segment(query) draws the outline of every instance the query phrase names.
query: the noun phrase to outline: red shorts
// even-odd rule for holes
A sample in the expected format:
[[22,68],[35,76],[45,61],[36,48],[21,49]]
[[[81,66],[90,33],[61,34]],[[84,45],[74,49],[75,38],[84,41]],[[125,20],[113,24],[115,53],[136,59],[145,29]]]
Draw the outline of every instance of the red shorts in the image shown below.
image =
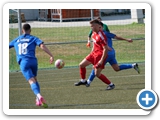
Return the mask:
[[[92,53],[87,56],[86,59],[87,60],[93,64],[95,69],[96,68],[98,67],[96,67],[102,56],[102,54],[96,54],[92,52]],[[102,65],[100,66],[99,67],[99,68],[104,69],[105,67],[105,62],[107,58],[106,56],[105,60],[104,60]]]

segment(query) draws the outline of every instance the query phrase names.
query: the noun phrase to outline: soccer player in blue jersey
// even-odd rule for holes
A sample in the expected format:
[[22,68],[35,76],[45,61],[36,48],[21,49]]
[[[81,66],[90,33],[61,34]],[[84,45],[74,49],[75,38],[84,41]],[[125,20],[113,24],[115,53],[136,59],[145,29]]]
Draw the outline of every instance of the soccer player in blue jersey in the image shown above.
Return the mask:
[[36,46],[38,46],[47,53],[50,57],[50,62],[52,65],[54,58],[52,54],[48,49],[43,43],[43,41],[38,38],[34,36],[30,35],[31,31],[31,26],[28,24],[24,24],[22,29],[23,35],[21,35],[13,40],[9,43],[9,49],[13,47],[15,48],[16,53],[17,61],[20,66],[22,73],[25,78],[29,83],[31,87],[31,89],[36,96],[36,105],[39,106],[48,107],[44,99],[40,93],[40,86],[38,82],[36,77],[37,75],[38,68],[38,64],[37,59],[35,55]]
[[[112,45],[112,38],[119,40],[124,40],[128,42],[133,42],[132,39],[126,39],[116,35],[112,33],[108,32],[107,31],[103,30],[103,25],[102,21],[101,23],[100,21],[100,29],[101,31],[102,29],[106,36],[107,36],[108,44],[108,45],[110,49],[108,52],[108,58],[106,60],[105,64],[109,62],[109,63],[115,71],[120,71],[122,70],[134,68],[139,74],[140,72],[140,70],[137,63],[130,64],[126,64],[118,65],[117,61],[115,57],[115,51]],[[91,72],[89,77],[86,83],[86,87],[89,87],[91,82],[92,82],[95,77],[95,73],[93,69],[92,72]],[[107,89],[110,90],[111,90],[111,88]]]

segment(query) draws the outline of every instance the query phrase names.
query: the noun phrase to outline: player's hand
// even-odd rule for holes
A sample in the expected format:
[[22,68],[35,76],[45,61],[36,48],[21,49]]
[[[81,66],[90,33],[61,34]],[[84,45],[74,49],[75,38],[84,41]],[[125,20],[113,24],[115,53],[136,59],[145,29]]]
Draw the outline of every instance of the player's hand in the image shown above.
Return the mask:
[[52,64],[54,60],[54,57],[50,57],[50,64]]
[[128,42],[133,42],[133,40],[132,39],[128,39]]
[[108,50],[111,51],[112,49],[112,48],[108,46]]
[[103,64],[103,60],[102,62],[101,60],[97,63],[96,68],[98,68]]
[[89,41],[86,45],[89,49],[90,47],[90,43]]

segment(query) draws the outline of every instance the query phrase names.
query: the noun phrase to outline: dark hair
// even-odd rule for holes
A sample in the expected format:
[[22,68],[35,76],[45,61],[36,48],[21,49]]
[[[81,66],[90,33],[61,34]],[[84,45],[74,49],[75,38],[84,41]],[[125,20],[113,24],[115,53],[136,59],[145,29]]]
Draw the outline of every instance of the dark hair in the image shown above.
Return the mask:
[[101,22],[99,22],[99,26],[100,24],[103,28],[103,23]]
[[23,25],[24,32],[25,31],[27,31],[31,29],[31,26],[30,25],[26,23],[26,24]]
[[100,22],[96,19],[93,20],[92,21],[91,19],[90,24],[95,24],[93,23],[99,24]]
[[102,20],[101,17],[97,17],[96,19],[98,19]]

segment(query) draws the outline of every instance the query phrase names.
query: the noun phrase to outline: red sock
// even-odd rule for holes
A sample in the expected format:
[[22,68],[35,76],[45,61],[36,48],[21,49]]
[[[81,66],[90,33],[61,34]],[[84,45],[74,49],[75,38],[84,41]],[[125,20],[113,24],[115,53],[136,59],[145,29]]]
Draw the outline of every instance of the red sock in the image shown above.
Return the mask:
[[86,68],[81,68],[80,66],[80,71],[81,79],[85,79],[86,75]]
[[111,83],[109,79],[105,76],[102,74],[98,77],[98,78],[104,82],[104,83],[109,84]]

